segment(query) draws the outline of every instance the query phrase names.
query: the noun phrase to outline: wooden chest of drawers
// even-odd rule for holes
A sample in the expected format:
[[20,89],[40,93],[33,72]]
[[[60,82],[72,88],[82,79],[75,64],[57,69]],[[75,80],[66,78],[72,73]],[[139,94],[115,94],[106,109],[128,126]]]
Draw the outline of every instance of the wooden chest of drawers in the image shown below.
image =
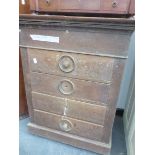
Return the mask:
[[45,12],[59,12],[59,13],[63,12],[70,13],[68,12],[77,13],[95,13],[114,14],[134,14],[134,12],[130,12],[130,4],[134,5],[134,0],[30,0],[30,8],[32,11]]
[[134,28],[134,20],[124,19],[84,18],[75,17],[39,16],[30,16],[20,16],[20,47],[21,51],[27,97],[30,119],[28,126],[31,133],[45,137],[78,147],[82,148],[106,155],[110,153],[112,128],[115,114],[115,110],[124,68],[128,53],[128,49],[130,38]]

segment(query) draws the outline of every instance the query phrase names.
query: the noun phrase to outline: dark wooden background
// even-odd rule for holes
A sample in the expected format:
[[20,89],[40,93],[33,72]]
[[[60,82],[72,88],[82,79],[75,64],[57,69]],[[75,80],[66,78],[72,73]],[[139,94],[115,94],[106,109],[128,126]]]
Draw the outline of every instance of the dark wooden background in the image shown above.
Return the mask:
[[[29,114],[28,113],[28,111],[26,97],[24,82],[23,72],[21,59],[20,50],[19,48],[19,114],[20,116],[25,115]],[[30,9],[29,0],[24,1],[26,2],[25,5],[22,5],[21,0],[19,0],[19,14],[28,14],[30,13]]]

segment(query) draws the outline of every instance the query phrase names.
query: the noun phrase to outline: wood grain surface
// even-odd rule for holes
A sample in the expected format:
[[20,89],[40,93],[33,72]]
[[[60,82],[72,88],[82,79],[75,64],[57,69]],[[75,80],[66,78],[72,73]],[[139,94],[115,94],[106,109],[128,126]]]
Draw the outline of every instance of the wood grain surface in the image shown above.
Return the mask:
[[[55,96],[72,99],[80,101],[88,102],[101,105],[108,104],[109,98],[109,92],[110,86],[102,83],[98,83],[82,80],[75,79],[71,78],[67,78],[54,75],[51,75],[39,73],[31,73],[31,83],[32,91]],[[66,80],[73,84],[73,93],[69,94],[62,94],[59,88],[60,85],[61,87],[61,81],[66,81]]]
[[21,57],[20,48],[19,50],[19,114],[20,116],[25,115],[29,114],[28,113],[27,101],[26,98],[25,87],[24,83],[23,70],[22,66]]
[[103,155],[110,155],[111,141],[107,144],[97,141],[92,140],[85,138],[70,134],[56,130],[51,129],[41,126],[37,125],[33,123],[29,123],[28,126],[29,131],[35,135],[45,137],[49,139],[53,140],[67,144],[71,145],[75,147],[82,148],[91,151],[96,152]]
[[[28,53],[30,64],[30,68],[32,72],[37,72],[41,73],[52,74],[69,77],[94,81],[103,82],[107,83],[111,82],[113,67],[114,59],[112,58],[96,56],[87,55],[71,53],[54,51],[43,50],[35,49],[28,49]],[[72,72],[67,72],[67,68],[63,67],[61,70],[60,65],[62,65],[63,66],[61,59],[63,58],[66,57],[70,59],[65,61],[69,62],[68,63],[68,68],[73,66],[73,70],[70,71]],[[36,61],[38,62],[34,62],[34,58]]]
[[[129,43],[130,39],[131,31],[121,31],[123,32],[112,30],[100,30],[94,31],[87,29],[83,29],[81,28],[80,30],[75,28],[54,28],[50,27],[52,28],[40,28],[36,29],[30,28],[25,28],[21,30],[20,35],[20,46],[23,47],[31,47],[39,49],[44,49],[74,53],[78,53],[95,55],[104,56],[118,57],[122,58],[127,57]],[[38,35],[43,37],[45,36],[58,37],[59,39],[59,43],[54,42],[42,41],[32,39],[31,35]]]
[[29,0],[24,0],[24,2],[26,3],[22,4],[22,0],[19,0],[19,14],[30,14],[31,10],[30,12],[30,4]]
[[47,0],[49,1],[41,0],[30,0],[31,10],[35,10],[41,12],[68,12],[79,13],[96,13],[121,14],[128,14],[130,2],[130,0],[114,0],[116,1],[110,0],[89,0],[69,0],[71,1],[65,0]]
[[[103,139],[104,131],[104,127],[102,126],[87,122],[71,118],[67,117],[66,117],[64,118],[70,121],[73,125],[71,130],[66,133],[74,134],[78,136],[80,136],[94,140],[101,141],[102,143]],[[47,127],[53,129],[61,131],[63,131],[59,126],[60,121],[65,117],[62,117],[62,116],[51,113],[45,112],[38,110],[34,110],[34,123],[38,124],[39,125]]]
[[94,105],[89,103],[82,102],[74,100],[70,100],[66,98],[61,98],[43,94],[32,92],[32,100],[33,108],[35,109],[53,113],[61,115],[65,115],[64,114],[69,117],[78,119],[102,125],[104,125],[104,122],[106,111],[108,107]]

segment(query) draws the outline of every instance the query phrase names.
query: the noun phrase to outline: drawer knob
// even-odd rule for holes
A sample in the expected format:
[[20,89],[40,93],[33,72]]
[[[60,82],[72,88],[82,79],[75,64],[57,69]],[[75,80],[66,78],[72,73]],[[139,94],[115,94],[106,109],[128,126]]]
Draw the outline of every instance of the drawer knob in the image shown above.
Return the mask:
[[62,71],[68,73],[73,71],[75,67],[74,60],[69,56],[62,56],[59,61],[59,67],[61,70]]
[[73,125],[70,121],[66,119],[62,119],[61,121],[60,119],[59,125],[60,129],[67,132],[71,130],[72,130]]
[[73,83],[71,81],[67,80],[64,80],[60,82],[59,86],[59,90],[62,94],[69,95],[73,93],[74,87]]
[[66,60],[62,62],[64,63],[62,64],[64,68],[68,68],[70,65],[69,61]]
[[46,4],[49,5],[50,5],[50,0],[46,0]]
[[117,2],[115,1],[112,2],[112,7],[115,8],[117,7]]

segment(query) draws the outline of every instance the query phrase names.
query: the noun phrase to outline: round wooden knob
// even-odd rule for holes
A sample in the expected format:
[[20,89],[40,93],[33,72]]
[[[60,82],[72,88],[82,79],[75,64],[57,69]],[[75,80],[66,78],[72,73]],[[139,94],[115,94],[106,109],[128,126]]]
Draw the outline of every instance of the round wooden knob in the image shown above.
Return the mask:
[[73,71],[75,67],[74,60],[69,56],[62,56],[59,60],[59,67],[61,70],[62,71],[66,73],[72,72]]
[[46,4],[49,5],[50,5],[50,0],[46,0]]
[[73,83],[71,81],[67,80],[64,80],[60,82],[59,86],[59,90],[62,94],[69,95],[73,93],[74,89]]
[[65,119],[61,119],[63,120],[60,120],[59,125],[60,129],[67,132],[71,130],[72,130],[73,125],[72,124],[69,120]]
[[62,65],[64,68],[68,68],[70,66],[70,62],[66,60],[64,60],[62,64]]
[[117,2],[115,1],[112,2],[112,6],[113,8],[117,7]]

